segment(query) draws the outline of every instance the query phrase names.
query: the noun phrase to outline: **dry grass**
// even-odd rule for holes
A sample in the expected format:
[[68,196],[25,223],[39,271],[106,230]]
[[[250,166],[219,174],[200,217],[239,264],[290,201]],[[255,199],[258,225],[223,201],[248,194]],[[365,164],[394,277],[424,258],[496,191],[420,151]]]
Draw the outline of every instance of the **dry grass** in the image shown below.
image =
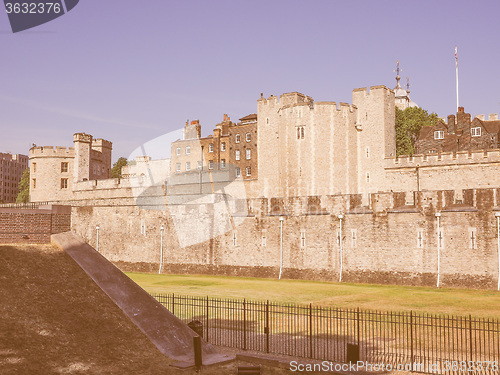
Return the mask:
[[[65,253],[51,246],[0,246],[0,374],[184,374],[194,374],[194,370],[179,370],[169,366],[171,361],[160,353],[157,349],[123,313]],[[202,373],[209,374],[236,373],[236,363],[211,367]]]

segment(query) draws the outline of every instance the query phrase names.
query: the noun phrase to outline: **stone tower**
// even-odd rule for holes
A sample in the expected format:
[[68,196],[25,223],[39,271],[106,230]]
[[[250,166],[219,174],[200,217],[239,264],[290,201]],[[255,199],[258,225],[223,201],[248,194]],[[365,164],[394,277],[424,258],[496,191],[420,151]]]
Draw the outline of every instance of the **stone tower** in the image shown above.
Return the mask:
[[364,88],[353,90],[353,103],[357,108],[357,118],[356,122],[357,136],[357,150],[358,180],[359,192],[365,196],[369,193],[385,190],[385,184],[384,157],[395,157],[396,153],[395,130],[395,99],[393,91],[384,86],[375,86],[370,88],[369,92]]
[[74,133],[74,148],[75,152],[74,167],[74,171],[73,178],[75,182],[89,180],[90,178],[90,159],[92,144],[92,136],[88,134],[82,133]]

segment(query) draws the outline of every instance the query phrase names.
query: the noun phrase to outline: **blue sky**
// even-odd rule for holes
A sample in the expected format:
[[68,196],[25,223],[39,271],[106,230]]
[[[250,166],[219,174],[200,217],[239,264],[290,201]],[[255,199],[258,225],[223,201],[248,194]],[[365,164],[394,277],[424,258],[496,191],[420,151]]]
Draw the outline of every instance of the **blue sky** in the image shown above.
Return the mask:
[[396,59],[400,61],[404,83],[410,77],[412,99],[425,109],[446,116],[456,111],[454,46],[459,48],[460,104],[473,115],[500,112],[499,35],[500,1],[308,1],[282,0],[253,1],[80,0],[79,4],[69,13],[49,23],[24,32],[12,34],[5,11],[0,12],[0,39],[2,62],[0,73],[0,152],[28,153],[29,144],[71,146],[73,132],[84,132],[113,141],[115,158],[128,155],[143,143],[182,127],[187,119],[199,119],[206,136],[226,112],[234,120],[256,111],[256,102],[262,91],[266,97],[292,91],[299,91],[319,101],[351,102],[351,91],[355,88],[382,84],[394,88]]

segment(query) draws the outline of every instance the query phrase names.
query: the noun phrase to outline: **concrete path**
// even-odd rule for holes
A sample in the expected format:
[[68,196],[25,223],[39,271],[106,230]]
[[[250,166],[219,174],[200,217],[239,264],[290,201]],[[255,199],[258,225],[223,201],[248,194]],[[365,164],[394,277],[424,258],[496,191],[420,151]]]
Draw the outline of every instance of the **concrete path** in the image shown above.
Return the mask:
[[[183,322],[175,316],[93,248],[72,232],[51,235],[52,243],[64,250],[92,279],[154,344],[166,356],[178,361],[178,367],[188,367],[194,365],[193,337],[197,335]],[[235,358],[220,354],[212,345],[202,340],[203,365],[206,365],[229,361]]]

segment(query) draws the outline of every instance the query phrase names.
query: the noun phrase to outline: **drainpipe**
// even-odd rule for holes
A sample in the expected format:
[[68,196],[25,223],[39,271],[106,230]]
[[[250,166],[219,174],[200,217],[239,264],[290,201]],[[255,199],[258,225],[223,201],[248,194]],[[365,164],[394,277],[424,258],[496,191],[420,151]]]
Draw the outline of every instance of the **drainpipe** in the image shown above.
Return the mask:
[[497,243],[498,261],[498,283],[497,290],[500,291],[500,212],[496,211],[498,212],[495,212],[495,216],[497,220]]
[[280,280],[282,276],[283,262],[283,225],[284,217],[282,216],[279,217],[280,225],[280,265],[279,274],[279,278]]
[[343,250],[342,231],[342,223],[344,218],[345,217],[341,214],[337,216],[340,221],[339,236],[340,257],[340,265],[339,278],[339,282],[342,282],[343,264]]
[[440,285],[440,246],[441,242],[440,223],[441,212],[436,212],[435,215],[437,219],[437,287],[441,286]]
[[97,242],[96,249],[98,253],[99,251],[99,234],[100,226],[98,225],[96,226],[97,236]]
[[157,273],[161,274],[162,270],[163,262],[163,245],[164,231],[164,227],[165,226],[161,225],[160,230],[161,234],[160,247],[160,259],[159,272]]

